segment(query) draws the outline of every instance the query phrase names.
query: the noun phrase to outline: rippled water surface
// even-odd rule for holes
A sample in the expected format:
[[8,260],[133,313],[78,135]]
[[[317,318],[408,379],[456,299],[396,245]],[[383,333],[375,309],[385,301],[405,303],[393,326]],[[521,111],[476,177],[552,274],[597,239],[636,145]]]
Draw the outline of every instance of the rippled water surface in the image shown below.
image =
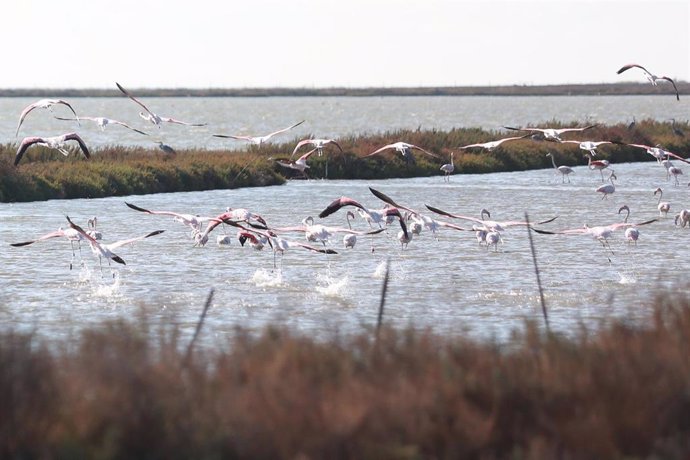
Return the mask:
[[[616,164],[617,192],[605,201],[593,190],[602,183],[599,172],[576,166],[571,184],[562,184],[552,169],[525,172],[453,176],[449,184],[439,177],[374,181],[292,181],[283,186],[249,189],[10,204],[0,204],[0,260],[0,324],[35,331],[52,338],[68,337],[83,327],[110,318],[135,318],[142,310],[153,316],[176,322],[191,335],[209,289],[216,288],[205,331],[208,337],[220,340],[239,326],[257,330],[272,321],[317,336],[335,331],[354,332],[375,324],[386,259],[390,258],[391,275],[384,321],[399,326],[428,327],[438,332],[504,339],[527,318],[540,318],[539,299],[526,230],[518,227],[505,231],[497,252],[479,246],[473,233],[442,229],[435,237],[425,231],[402,251],[394,228],[372,238],[362,236],[354,250],[343,250],[340,236],[329,244],[340,253],[329,256],[291,248],[273,269],[273,254],[268,250],[257,252],[233,240],[229,247],[216,246],[214,233],[207,247],[194,247],[186,228],[167,216],[146,215],[127,208],[125,201],[150,209],[214,216],[229,207],[246,207],[264,216],[271,226],[298,225],[305,216],[315,216],[334,199],[344,194],[376,209],[384,204],[370,193],[369,186],[379,189],[402,205],[425,212],[425,203],[459,214],[478,216],[480,208],[487,208],[495,220],[522,219],[526,210],[534,220],[560,216],[542,228],[554,230],[615,223],[623,219],[616,213],[622,204],[630,205],[632,221],[640,222],[657,217],[659,221],[640,228],[642,235],[637,246],[627,245],[620,230],[615,234],[609,251],[587,235],[534,235],[552,327],[563,332],[575,331],[583,323],[593,327],[609,317],[642,318],[649,313],[643,305],[660,287],[680,289],[690,264],[685,243],[690,231],[674,226],[672,217],[660,218],[653,190],[660,185],[673,213],[690,205],[690,189],[667,182],[664,169],[655,163]],[[8,243],[30,240],[67,224],[65,214],[84,225],[89,217],[96,216],[105,241],[114,241],[161,229],[165,233],[116,251],[128,265],[102,269],[85,243],[73,258],[68,240],[54,239],[23,247],[11,247]],[[344,209],[322,220],[328,225],[347,226]],[[352,226],[363,231],[369,227],[358,217]],[[455,221],[468,228],[473,222]],[[216,233],[236,233],[229,228]],[[295,233],[294,240],[305,241]]]

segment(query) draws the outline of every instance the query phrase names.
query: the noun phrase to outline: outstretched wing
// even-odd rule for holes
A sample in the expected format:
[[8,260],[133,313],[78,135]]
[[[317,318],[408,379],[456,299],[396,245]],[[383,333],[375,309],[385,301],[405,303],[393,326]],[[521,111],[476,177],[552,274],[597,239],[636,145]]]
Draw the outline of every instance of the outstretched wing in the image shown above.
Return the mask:
[[21,143],[15,156],[14,166],[17,166],[24,154],[27,149],[31,146],[37,143],[43,143],[43,138],[35,136],[32,137],[28,137],[23,139]]
[[148,113],[152,116],[155,117],[156,115],[151,111],[140,101],[132,95],[124,88],[118,83],[116,81],[116,84],[119,90],[129,98],[139,105]]
[[66,140],[72,140],[76,141],[79,145],[81,150],[86,158],[86,159],[90,159],[90,153],[87,146],[86,145],[83,140],[78,134],[73,132],[74,133],[69,133],[64,136],[65,141]]

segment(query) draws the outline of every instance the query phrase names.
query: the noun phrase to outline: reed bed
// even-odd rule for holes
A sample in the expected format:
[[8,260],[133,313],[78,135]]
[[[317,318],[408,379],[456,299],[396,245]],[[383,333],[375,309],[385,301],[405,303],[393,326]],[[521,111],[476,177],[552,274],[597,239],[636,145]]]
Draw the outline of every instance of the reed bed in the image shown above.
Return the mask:
[[[289,157],[298,139],[288,142],[230,151],[184,150],[171,155],[158,150],[115,146],[94,150],[91,160],[85,161],[76,150],[66,158],[55,151],[39,147],[30,149],[17,167],[12,166],[17,145],[8,144],[0,147],[0,202],[32,201],[59,198],[90,198],[136,194],[205,190],[283,184],[287,179],[302,177],[299,172],[282,168],[273,159]],[[552,166],[545,153],[552,152],[557,156],[558,163],[572,166],[587,164],[586,157],[576,144],[560,144],[527,139],[503,144],[492,152],[477,150],[458,150],[459,146],[490,141],[508,136],[504,131],[489,131],[473,128],[461,128],[448,131],[426,130],[401,130],[363,136],[348,136],[337,140],[344,152],[329,147],[323,156],[312,155],[309,159],[308,175],[313,178],[348,179],[373,179],[440,175],[440,165],[449,161],[450,152],[455,152],[455,174],[472,174],[547,168]],[[690,126],[687,122],[677,123],[676,128],[688,133],[686,137],[674,134],[672,123],[640,120],[632,130],[625,125],[598,126],[581,135],[569,138],[616,141],[654,146],[658,144],[679,155],[687,155],[690,150]],[[655,161],[645,150],[624,145],[605,145],[600,148],[598,157],[612,162]],[[363,157],[380,147],[400,140],[414,144],[436,153],[438,159],[417,152],[413,163],[404,160],[398,152],[390,151],[368,158]],[[576,122],[566,123],[553,120],[547,125],[555,128],[577,126]]]
[[508,346],[457,338],[440,337],[429,332],[383,328],[375,341],[373,328],[359,335],[316,340],[274,326],[255,333],[239,330],[226,343],[188,351],[188,339],[174,326],[152,323],[143,316],[135,320],[110,322],[84,331],[80,336],[60,345],[43,343],[35,334],[4,330],[0,335],[0,458],[186,458],[205,459],[228,458],[518,458],[688,458],[690,445],[690,299],[673,294],[657,297],[647,323],[634,325],[615,319],[594,332],[582,328],[567,337],[551,334],[529,320]]

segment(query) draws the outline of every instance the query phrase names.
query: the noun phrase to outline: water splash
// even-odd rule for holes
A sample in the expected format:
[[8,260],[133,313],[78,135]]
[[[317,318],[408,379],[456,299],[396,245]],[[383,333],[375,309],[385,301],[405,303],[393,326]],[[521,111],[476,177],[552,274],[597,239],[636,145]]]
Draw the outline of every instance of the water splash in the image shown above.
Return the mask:
[[254,284],[258,287],[272,287],[281,286],[283,283],[282,271],[269,271],[262,268],[256,270],[250,279],[250,282]]
[[344,297],[347,292],[347,290],[349,283],[349,277],[345,276],[340,279],[326,275],[319,274],[317,277],[317,282],[319,283],[316,287],[316,291],[328,297]]
[[625,273],[617,272],[619,279],[618,283],[621,284],[633,284],[637,283],[637,278],[634,272]]
[[109,279],[104,276],[103,279],[93,286],[93,293],[95,297],[99,297],[108,298],[118,295],[121,285],[121,279],[118,272],[114,272],[115,276],[112,284],[106,284],[106,280]]

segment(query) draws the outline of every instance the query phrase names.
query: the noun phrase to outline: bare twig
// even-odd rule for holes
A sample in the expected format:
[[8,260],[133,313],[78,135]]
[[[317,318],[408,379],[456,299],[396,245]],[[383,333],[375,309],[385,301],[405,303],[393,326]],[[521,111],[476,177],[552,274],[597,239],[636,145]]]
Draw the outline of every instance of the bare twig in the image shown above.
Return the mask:
[[386,266],[383,284],[382,287],[380,303],[378,313],[376,331],[376,341],[378,342],[380,330],[382,323],[384,310],[384,306],[386,298],[387,288],[389,279],[390,261],[389,257],[386,262]]
[[194,335],[191,340],[188,346],[184,361],[184,364],[187,365],[191,357],[192,350],[200,332],[208,310],[211,304],[214,292],[213,287],[210,291],[201,314],[198,322],[196,328]]
[[542,311],[546,327],[548,331],[549,328],[549,324],[547,311],[540,276],[540,272],[538,266],[536,253],[532,236],[532,229],[530,225],[529,218],[527,212],[525,214],[525,219],[527,226],[529,240],[533,261],[536,278],[539,292]]

